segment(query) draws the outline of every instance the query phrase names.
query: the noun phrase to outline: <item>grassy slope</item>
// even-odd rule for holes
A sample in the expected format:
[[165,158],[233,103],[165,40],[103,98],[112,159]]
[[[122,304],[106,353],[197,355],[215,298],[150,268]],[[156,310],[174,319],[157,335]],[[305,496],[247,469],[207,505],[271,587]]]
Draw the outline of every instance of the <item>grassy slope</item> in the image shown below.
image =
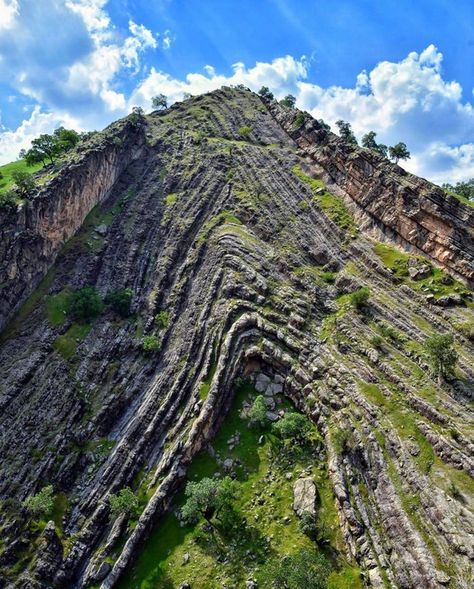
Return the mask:
[[0,166],[0,173],[2,177],[0,179],[0,192],[8,190],[11,186],[13,184],[12,173],[16,171],[25,171],[29,173],[33,173],[37,171],[43,167],[41,163],[37,164],[33,166],[27,166],[25,160],[19,160]]
[[[321,504],[320,522],[328,532],[328,538],[334,546],[337,536],[336,513],[332,494],[324,467],[316,462],[309,449],[290,463],[277,466],[269,453],[276,440],[268,433],[263,444],[258,443],[261,433],[249,429],[245,420],[239,417],[243,399],[255,393],[250,385],[242,385],[233,406],[212,444],[217,454],[223,459],[230,457],[242,463],[236,470],[243,494],[235,506],[241,523],[228,535],[217,533],[213,535],[200,533],[200,525],[181,527],[174,513],[184,501],[183,491],[178,494],[170,511],[161,518],[143,548],[134,567],[130,569],[119,584],[119,589],[158,589],[176,587],[185,580],[200,588],[243,587],[249,575],[257,577],[261,589],[269,586],[258,576],[262,566],[270,559],[280,560],[283,556],[304,547],[318,549],[316,545],[300,532],[297,518],[292,509],[292,486],[299,472],[310,467],[318,486]],[[335,568],[329,580],[329,589],[361,588],[358,570],[346,563],[339,562],[332,556]],[[206,451],[195,458],[188,474],[189,480],[198,480],[222,471],[213,457]],[[240,443],[230,452],[226,442],[237,430],[240,434]],[[189,564],[183,565],[183,559],[185,553],[189,554]],[[334,555],[334,551],[325,546],[324,551],[329,555]],[[317,441],[318,433],[313,429],[311,437]],[[291,480],[286,479],[287,473],[291,473]]]

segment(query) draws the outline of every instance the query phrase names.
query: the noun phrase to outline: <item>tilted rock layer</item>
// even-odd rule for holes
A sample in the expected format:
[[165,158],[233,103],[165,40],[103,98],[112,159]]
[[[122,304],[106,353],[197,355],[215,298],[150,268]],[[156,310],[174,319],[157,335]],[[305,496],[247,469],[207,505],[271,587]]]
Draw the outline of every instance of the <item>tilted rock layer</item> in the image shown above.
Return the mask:
[[[428,304],[421,290],[391,274],[374,251],[375,238],[402,245],[471,285],[473,278],[473,211],[433,186],[366,151],[348,146],[309,117],[295,125],[296,111],[265,102],[247,90],[223,89],[138,120],[127,119],[111,127],[97,144],[85,150],[17,214],[1,220],[2,323],[6,325],[0,349],[0,475],[1,517],[0,587],[46,588],[113,587],[185,476],[190,460],[214,434],[231,402],[234,380],[255,370],[278,375],[287,396],[314,421],[325,437],[328,465],[347,555],[360,563],[367,587],[466,588],[473,586],[474,528],[472,409],[474,347],[458,327],[472,318],[472,302],[465,292],[462,306],[442,308]],[[123,320],[106,310],[89,326],[75,325],[54,311],[66,291],[93,284],[101,295],[118,288],[131,288],[133,318]],[[459,356],[456,378],[440,387],[430,376],[421,345],[432,332],[454,333]],[[68,503],[60,523],[49,523],[41,535],[27,527],[21,502],[49,483]],[[108,496],[144,475],[150,499],[133,531],[109,517]],[[371,289],[367,309],[354,310],[346,296],[363,285]],[[342,229],[332,211],[344,202],[360,231]],[[156,335],[161,350],[147,355],[141,345],[143,335]],[[332,194],[322,203],[309,176],[322,179]],[[41,284],[12,321],[12,314],[42,280]],[[110,565],[112,547],[124,546]],[[154,319],[163,310],[169,321]]]

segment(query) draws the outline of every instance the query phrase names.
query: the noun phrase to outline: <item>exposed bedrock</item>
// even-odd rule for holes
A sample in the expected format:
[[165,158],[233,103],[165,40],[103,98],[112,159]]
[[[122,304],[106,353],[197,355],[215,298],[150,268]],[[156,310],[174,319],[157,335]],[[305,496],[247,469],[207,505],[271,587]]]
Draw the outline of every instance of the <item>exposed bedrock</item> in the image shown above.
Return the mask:
[[[148,116],[140,135],[129,133],[129,160],[124,164],[113,146],[109,156],[122,171],[104,173],[101,187],[109,185],[97,216],[104,216],[104,236],[89,226],[81,228],[56,257],[50,282],[31,307],[10,324],[0,347],[0,496],[3,500],[0,524],[4,547],[0,553],[0,577],[5,587],[76,589],[101,584],[102,589],[114,587],[182,482],[194,455],[213,438],[232,402],[236,378],[277,377],[285,395],[315,423],[325,442],[323,451],[341,528],[340,552],[360,565],[366,587],[469,589],[473,585],[474,527],[472,409],[474,346],[458,325],[470,319],[471,307],[430,307],[422,295],[390,274],[373,250],[373,241],[361,232],[351,236],[326,215],[294,168],[308,166],[309,131],[287,134],[290,112],[271,109],[251,92],[226,88]],[[68,316],[52,315],[65,291],[92,284],[102,296],[113,289],[131,288],[133,316],[123,319],[107,309],[88,325],[76,326]],[[431,377],[422,344],[433,331],[454,334],[459,355],[456,378],[442,387]],[[42,533],[29,527],[22,501],[49,484],[67,501],[60,524],[51,522]],[[123,518],[110,518],[109,496],[127,485],[147,491],[148,500],[133,530]],[[467,280],[472,239],[456,225],[453,238],[435,237],[448,253],[464,247],[458,258],[436,259]],[[340,167],[349,152],[332,137],[320,139],[311,157],[328,174],[329,157]],[[370,288],[369,303],[361,310],[350,304],[350,293],[362,286]],[[466,211],[449,203],[439,216],[454,226]],[[148,355],[142,347],[143,335],[154,335],[162,347]],[[389,199],[389,189],[377,195],[374,187],[368,209],[379,199]],[[420,180],[420,207],[427,207],[424,181]],[[87,196],[88,208],[103,189]],[[398,170],[394,169],[390,182],[396,185]],[[243,137],[240,130],[245,126],[252,130]],[[165,323],[155,318],[165,312]]]

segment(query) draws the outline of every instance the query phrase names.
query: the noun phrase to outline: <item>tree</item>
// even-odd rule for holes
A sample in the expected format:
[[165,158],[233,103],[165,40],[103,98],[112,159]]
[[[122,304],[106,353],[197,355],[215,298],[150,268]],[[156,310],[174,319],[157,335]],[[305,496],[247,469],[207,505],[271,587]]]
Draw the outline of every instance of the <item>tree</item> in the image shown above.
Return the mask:
[[17,205],[17,196],[15,192],[11,190],[0,192],[0,209],[14,209]]
[[196,523],[201,516],[210,523],[214,515],[218,516],[222,511],[227,509],[231,506],[231,502],[237,498],[239,493],[239,484],[228,476],[221,480],[206,477],[196,482],[188,482],[185,489],[186,501],[181,510],[181,515],[184,522],[190,524]]
[[260,90],[258,92],[259,95],[266,100],[274,100],[274,96],[272,92],[270,91],[268,87],[264,86],[262,86]]
[[160,93],[152,98],[152,107],[156,110],[162,110],[167,108],[167,97],[163,94]]
[[14,170],[11,175],[16,187],[16,192],[21,198],[25,198],[29,196],[31,192],[35,189],[35,182],[33,176],[29,173],[25,171],[21,170]]
[[105,303],[111,306],[112,309],[119,315],[124,318],[128,317],[130,314],[130,306],[133,294],[133,291],[129,288],[124,289],[117,289],[109,292],[106,296],[104,300]]
[[350,302],[353,307],[357,309],[360,309],[367,305],[370,295],[370,291],[368,287],[363,287],[353,292],[350,296]]
[[302,441],[308,433],[311,427],[311,425],[307,417],[299,413],[293,412],[287,412],[280,420],[273,424],[273,430],[276,435],[285,440],[291,440]]
[[86,322],[94,318],[102,312],[103,308],[103,302],[95,288],[91,286],[87,286],[75,291],[69,296],[66,307],[67,314],[77,320]]
[[52,511],[54,502],[53,495],[53,485],[49,485],[44,487],[35,495],[27,497],[23,503],[23,505],[31,515],[38,517],[49,515]]
[[264,568],[263,577],[272,587],[280,589],[326,589],[328,576],[331,572],[331,565],[327,558],[321,553],[314,550],[306,549],[302,549],[297,552],[281,559],[271,560]]
[[396,165],[400,159],[405,160],[410,159],[411,155],[407,148],[406,143],[400,142],[395,145],[388,148],[389,156],[391,159],[395,160]]
[[160,350],[161,346],[160,340],[154,335],[143,336],[142,343],[142,348],[144,352],[150,354],[156,352]]
[[44,163],[48,158],[53,165],[60,152],[60,149],[57,137],[49,134],[42,134],[37,138],[33,139],[31,143],[32,147],[31,149],[27,151],[26,156],[27,164],[40,162]]
[[117,517],[124,514],[128,517],[138,514],[139,506],[139,501],[137,497],[129,487],[125,487],[120,490],[118,494],[111,494],[109,497],[109,503],[112,516]]
[[183,101],[189,100],[189,99],[193,98],[193,96],[192,94],[188,92],[184,92],[183,95]]
[[373,150],[377,150],[378,145],[376,141],[375,142],[376,132],[372,131],[370,131],[364,135],[363,136],[361,141],[361,145],[365,148]]
[[281,105],[291,108],[293,108],[295,107],[296,99],[293,95],[289,94],[283,98],[280,102]]
[[258,395],[254,401],[248,413],[249,426],[255,428],[264,428],[268,423],[267,413],[267,409],[263,395]]
[[322,128],[326,131],[329,132],[331,129],[330,125],[326,123],[323,119],[318,119],[317,121]]
[[350,144],[357,145],[357,140],[352,130],[350,123],[342,120],[335,121],[338,128],[340,137],[345,141]]
[[447,183],[443,184],[442,188],[450,192],[452,192],[460,196],[469,200],[474,200],[474,177],[464,182],[459,182],[454,185]]
[[448,379],[454,374],[454,370],[458,357],[457,353],[453,346],[454,342],[453,336],[450,333],[445,335],[435,335],[428,339],[425,344],[425,349],[429,358],[433,373],[438,379],[439,384]]
[[386,158],[388,154],[388,149],[387,145],[383,144],[377,144],[376,152],[377,151],[381,155]]
[[71,149],[77,145],[81,140],[79,133],[72,129],[66,129],[63,127],[59,127],[54,131],[53,136],[57,143],[57,147],[59,152],[65,152]]

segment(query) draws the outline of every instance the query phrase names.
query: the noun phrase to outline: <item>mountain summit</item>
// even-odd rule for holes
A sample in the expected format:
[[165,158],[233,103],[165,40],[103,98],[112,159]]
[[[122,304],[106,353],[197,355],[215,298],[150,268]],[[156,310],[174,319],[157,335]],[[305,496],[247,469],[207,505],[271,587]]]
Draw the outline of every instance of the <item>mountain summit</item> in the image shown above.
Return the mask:
[[[328,587],[465,588],[473,587],[474,525],[472,397],[474,390],[473,300],[474,268],[474,209],[371,151],[344,142],[307,114],[264,99],[243,88],[225,88],[147,115],[134,113],[83,143],[34,197],[13,210],[0,212],[1,343],[0,348],[0,587],[31,589],[103,587],[273,587],[257,575],[270,563],[292,555],[293,545],[322,553],[330,567]],[[179,525],[175,516],[186,480],[214,476],[214,471],[228,474],[243,487],[236,508],[242,518],[230,536],[220,532],[216,519],[199,532]],[[166,545],[155,577],[140,574],[141,555],[154,555],[147,538],[164,536],[174,524],[177,536]],[[306,447],[302,434],[276,425],[292,412],[309,418],[311,445]],[[260,419],[270,421],[255,437],[243,418],[257,414],[259,395],[266,403]],[[315,518],[315,540],[297,532],[306,512]],[[237,564],[233,559],[238,530],[247,530],[249,541]],[[195,540],[183,544],[182,562],[171,564],[182,531]],[[216,558],[210,547],[213,536],[225,546]],[[266,468],[260,495],[251,494],[259,487],[259,468]],[[233,435],[219,446],[219,428]],[[436,340],[447,347],[437,357]]]

